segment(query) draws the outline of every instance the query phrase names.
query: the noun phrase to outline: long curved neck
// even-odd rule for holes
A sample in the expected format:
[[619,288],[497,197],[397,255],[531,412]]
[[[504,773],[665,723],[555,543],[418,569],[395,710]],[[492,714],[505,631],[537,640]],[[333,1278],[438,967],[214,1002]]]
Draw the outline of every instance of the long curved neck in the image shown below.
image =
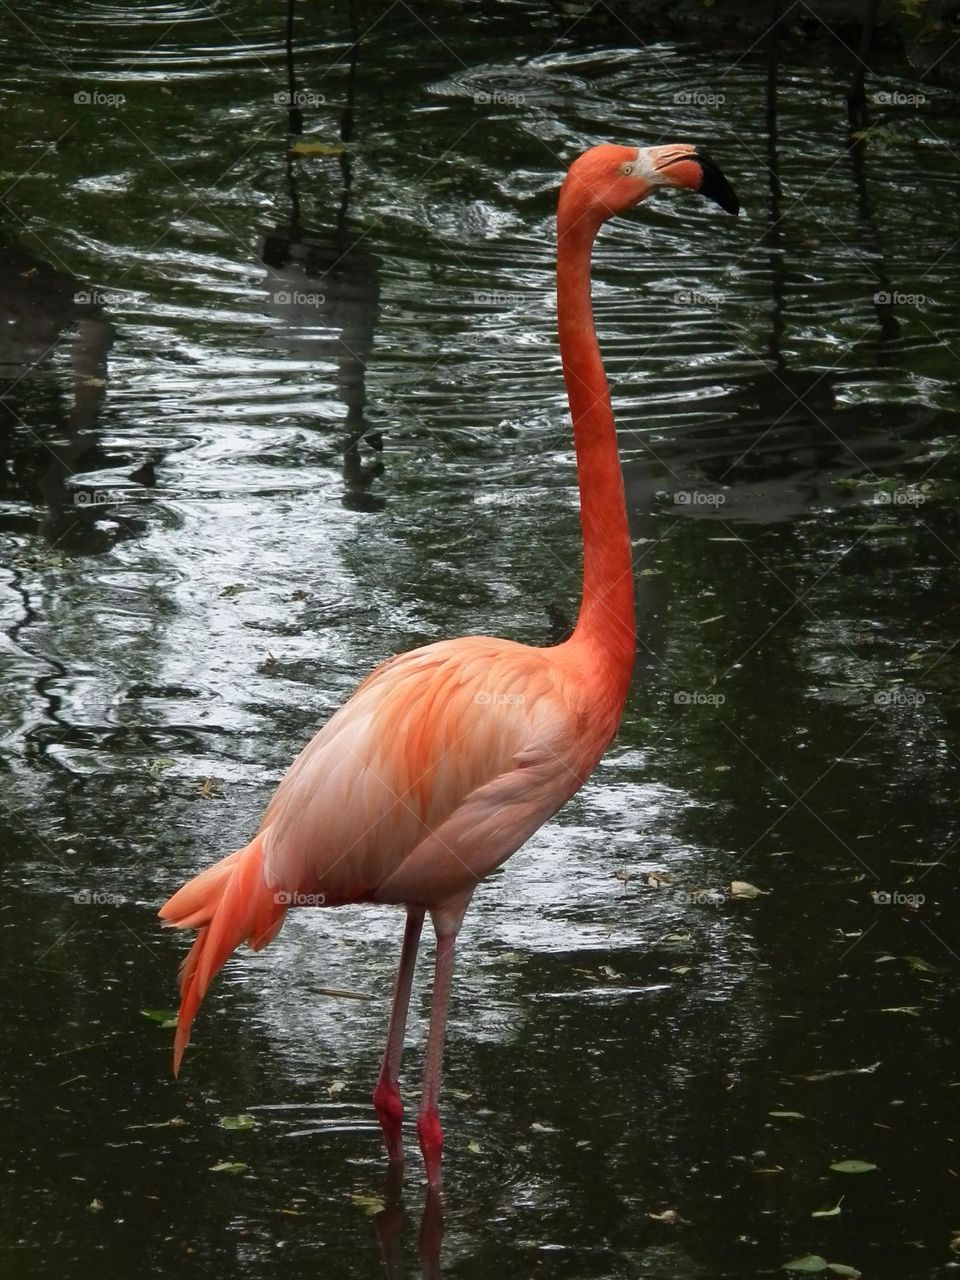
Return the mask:
[[567,392],[572,416],[577,463],[584,550],[582,601],[573,640],[589,643],[607,669],[606,674],[617,678],[625,698],[633,665],[636,643],[632,558],[622,475],[610,395],[595,333],[590,292],[590,256],[600,221],[587,216],[562,192],[558,214],[558,258],[557,281],[559,339]]

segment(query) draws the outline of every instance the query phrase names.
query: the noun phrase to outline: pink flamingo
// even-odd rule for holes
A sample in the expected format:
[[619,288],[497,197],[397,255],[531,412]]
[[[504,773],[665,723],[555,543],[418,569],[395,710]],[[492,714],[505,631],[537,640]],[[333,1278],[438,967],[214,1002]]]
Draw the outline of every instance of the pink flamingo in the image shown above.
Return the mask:
[[614,418],[592,318],[589,270],[592,244],[602,224],[664,186],[689,188],[737,214],[737,196],[707,154],[688,144],[638,149],[602,144],[583,153],[570,167],[559,196],[557,281],[559,338],[576,448],[584,549],[582,602],[573,635],[558,647],[537,648],[479,635],[436,643],[393,657],[377,668],[302,751],[281,782],[252,841],[192,879],[159,912],[166,924],[200,930],[183,965],[173,1072],[178,1073],[195,1013],[215,974],[241,941],[260,950],[278,933],[289,906],[370,902],[404,905],[406,924],[383,1062],[373,1097],[391,1161],[403,1161],[402,1109],[398,1079],[414,967],[424,916],[429,911],[438,942],[418,1134],[430,1187],[439,1185],[442,1137],[438,1106],[442,1054],[457,932],[478,883],[512,854],[586,782],[618,729],[636,655],[632,561]]

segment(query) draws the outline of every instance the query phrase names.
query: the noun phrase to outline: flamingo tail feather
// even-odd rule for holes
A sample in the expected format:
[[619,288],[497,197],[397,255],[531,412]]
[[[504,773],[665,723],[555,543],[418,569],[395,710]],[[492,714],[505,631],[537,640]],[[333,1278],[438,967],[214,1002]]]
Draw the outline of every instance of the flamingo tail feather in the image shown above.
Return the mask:
[[158,914],[165,924],[180,928],[198,928],[199,932],[181,968],[180,975],[181,1002],[178,1014],[174,1050],[174,1076],[178,1075],[194,1017],[213,979],[238,945],[245,941],[253,950],[260,950],[269,943],[281,927],[286,913],[285,896],[269,886],[264,877],[264,859],[261,833],[246,847],[227,856],[191,880],[169,899]]

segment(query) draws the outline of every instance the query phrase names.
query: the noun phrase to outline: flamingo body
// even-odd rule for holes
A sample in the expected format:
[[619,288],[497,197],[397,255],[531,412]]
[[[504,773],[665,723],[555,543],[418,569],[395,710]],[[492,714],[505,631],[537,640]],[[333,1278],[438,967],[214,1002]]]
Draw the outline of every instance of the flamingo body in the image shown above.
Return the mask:
[[391,1159],[403,1159],[398,1073],[415,959],[425,912],[430,913],[438,939],[434,991],[418,1130],[431,1186],[438,1184],[442,1138],[438,1109],[440,1067],[457,929],[478,883],[512,854],[584,784],[618,728],[628,691],[635,649],[631,550],[611,404],[592,322],[589,274],[591,245],[603,221],[666,184],[701,190],[735,213],[736,197],[712,162],[690,145],[640,149],[604,145],[593,148],[575,161],[562,188],[558,218],[558,312],[561,349],[574,427],[584,540],[584,591],[576,628],[568,642],[544,650],[482,635],[443,641],[395,657],[379,666],[301,752],[281,782],[252,841],[192,879],[159,912],[165,923],[200,930],[183,966],[174,1065],[178,1072],[195,1013],[215,974],[241,941],[258,950],[274,937],[291,906],[373,902],[406,906],[407,923],[383,1063],[374,1098]]
[[184,1007],[177,1024],[177,1069],[188,1039],[192,1014],[224,959],[244,940],[257,950],[274,937],[288,908],[302,904],[331,906],[368,901],[409,905],[454,913],[482,879],[512,854],[577,791],[593,770],[619,723],[627,687],[614,687],[594,669],[594,679],[584,680],[583,646],[572,642],[544,651],[489,637],[467,637],[433,644],[390,659],[375,670],[301,752],[277,788],[255,839],[185,885],[162,909],[160,918],[173,925],[202,929],[184,969]]

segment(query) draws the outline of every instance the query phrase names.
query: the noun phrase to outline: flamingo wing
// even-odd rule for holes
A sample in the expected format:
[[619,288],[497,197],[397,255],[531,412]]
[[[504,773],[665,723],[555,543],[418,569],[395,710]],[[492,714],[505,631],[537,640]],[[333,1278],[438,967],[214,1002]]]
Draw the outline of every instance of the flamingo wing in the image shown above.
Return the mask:
[[579,788],[595,762],[584,761],[577,725],[585,718],[576,705],[576,688],[544,651],[484,636],[430,645],[392,659],[374,671],[301,753],[282,781],[266,813],[260,833],[267,884],[288,894],[320,895],[326,904],[368,900],[435,904],[473,888],[478,880],[512,853]]

